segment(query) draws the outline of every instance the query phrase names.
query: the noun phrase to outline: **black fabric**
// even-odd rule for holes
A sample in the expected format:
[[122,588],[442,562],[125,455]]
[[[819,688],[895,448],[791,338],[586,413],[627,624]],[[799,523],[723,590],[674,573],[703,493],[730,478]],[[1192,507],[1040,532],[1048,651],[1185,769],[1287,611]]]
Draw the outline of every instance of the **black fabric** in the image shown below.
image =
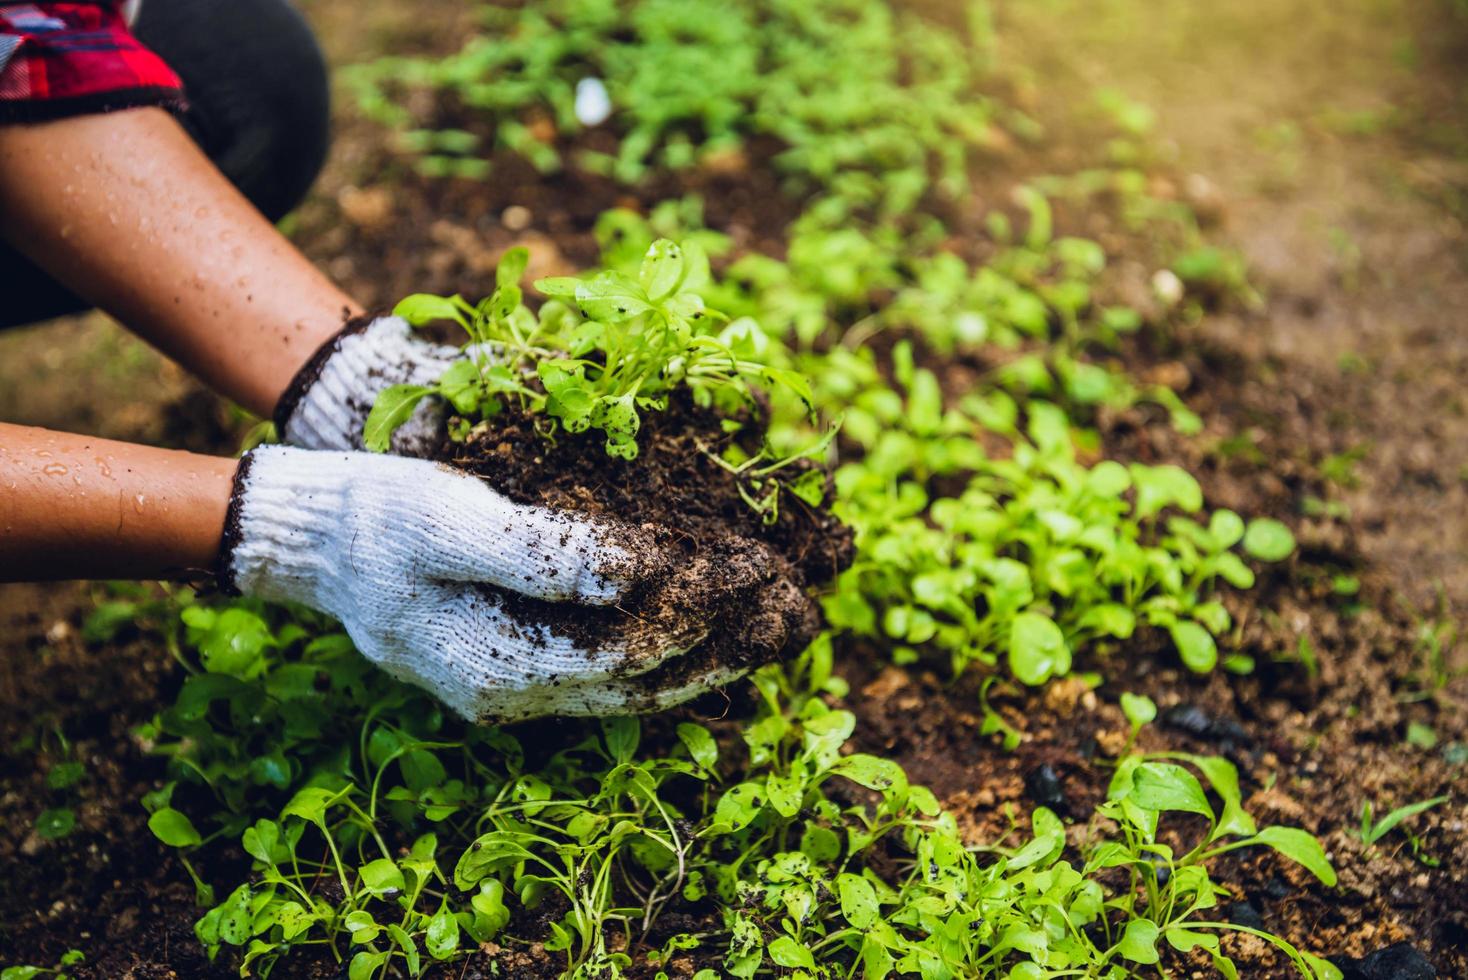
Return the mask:
[[[329,144],[329,91],[326,65],[307,23],[287,0],[145,0],[134,34],[172,67],[184,81],[188,105],[179,119],[202,150],[270,221],[279,220],[301,201],[323,166]],[[10,246],[0,242],[0,328],[83,311],[91,306],[65,289]]]

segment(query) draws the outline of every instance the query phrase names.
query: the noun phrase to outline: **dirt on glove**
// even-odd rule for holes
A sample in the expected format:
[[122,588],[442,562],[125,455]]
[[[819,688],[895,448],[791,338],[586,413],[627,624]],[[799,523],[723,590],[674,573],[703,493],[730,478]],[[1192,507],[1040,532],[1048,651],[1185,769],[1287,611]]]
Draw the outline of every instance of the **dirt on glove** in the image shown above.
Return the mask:
[[[724,433],[720,414],[697,406],[686,393],[673,397],[667,410],[644,412],[637,457],[628,461],[608,456],[601,433],[541,435],[532,418],[510,412],[472,434],[465,443],[444,442],[438,458],[475,475],[514,501],[617,520],[652,539],[660,564],[615,606],[601,607],[539,601],[519,596],[500,596],[501,603],[524,622],[541,624],[591,650],[621,641],[635,653],[640,641],[707,635],[696,648],[638,676],[654,708],[657,694],[711,671],[740,671],[796,654],[806,646],[823,625],[814,595],[852,561],[853,534],[823,506],[813,507],[786,490],[781,493],[777,520],[769,523],[741,496],[739,478],[712,458],[736,438],[747,451],[757,450],[761,431],[748,421],[737,436]],[[787,467],[789,480],[816,465],[804,459]],[[628,673],[638,673],[636,656],[629,658]]]

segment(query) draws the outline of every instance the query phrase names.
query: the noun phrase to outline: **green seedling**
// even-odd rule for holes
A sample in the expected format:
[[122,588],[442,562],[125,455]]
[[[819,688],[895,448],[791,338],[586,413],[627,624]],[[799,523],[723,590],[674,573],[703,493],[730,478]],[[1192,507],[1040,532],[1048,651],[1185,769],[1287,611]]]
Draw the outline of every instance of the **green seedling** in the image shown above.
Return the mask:
[[11,966],[0,969],[0,980],[73,980],[73,974],[69,973],[69,968],[85,962],[85,954],[80,950],[72,949],[61,956],[53,967],[43,967],[24,965]]
[[[488,941],[513,948],[533,944],[562,959],[564,976],[614,978],[680,951],[720,965],[702,976],[752,977],[772,969],[1000,978],[1070,971],[1076,975],[1145,976],[1163,941],[1180,950],[1202,948],[1231,976],[1216,935],[1236,927],[1206,917],[1224,891],[1209,878],[1208,862],[1240,847],[1268,846],[1330,883],[1334,875],[1315,839],[1291,828],[1258,828],[1242,808],[1236,771],[1222,759],[1188,756],[1126,756],[1080,852],[1072,856],[1063,824],[1043,808],[1003,838],[976,847],[961,840],[951,815],[890,760],[850,750],[855,716],[828,703],[844,694],[827,635],[790,664],[763,668],[753,677],[761,708],[743,727],[741,751],[726,751],[701,724],[680,723],[671,739],[650,744],[633,718],[570,726],[531,763],[509,731],[463,725],[443,716],[426,696],[372,669],[320,617],[249,601],[189,605],[182,644],[192,671],[175,703],[144,732],[170,760],[170,773],[217,801],[191,816],[174,807],[172,785],[149,796],[151,830],[183,855],[236,840],[254,872],[203,915],[195,930],[210,952],[238,947],[245,976],[268,976],[299,946],[326,949],[355,980],[424,975],[437,963],[459,960]],[[707,903],[717,912],[707,930],[642,946],[663,911],[684,902]],[[1208,828],[1185,853],[1162,843],[1169,814],[1202,816]],[[1310,978],[1339,978],[1326,963],[1266,934]],[[546,925],[526,936],[512,926],[518,909]],[[205,652],[221,643],[241,648],[241,656],[221,659]],[[1217,810],[1188,767],[1203,773],[1219,803]]]
[[[574,150],[577,166],[633,185],[657,170],[748,166],[743,147],[752,137],[780,142],[773,164],[798,189],[825,188],[838,208],[906,213],[930,188],[954,197],[967,189],[967,169],[976,154],[998,141],[990,102],[977,91],[984,76],[982,61],[971,58],[962,37],[885,4],[852,4],[828,0],[797,8],[767,0],[735,8],[712,0],[644,0],[620,6],[584,0],[558,0],[511,9],[487,8],[488,29],[445,58],[388,58],[347,72],[347,82],[365,113],[398,131],[401,149],[414,155],[428,175],[482,177],[490,173],[485,156],[494,146],[519,154],[545,173],[564,166],[566,146],[584,129],[575,109],[577,84],[590,75],[603,81],[614,111],[606,124],[619,138],[613,151]],[[405,106],[412,93],[426,89],[449,93],[476,114],[493,140],[417,117]],[[547,118],[559,138],[550,139],[523,121],[532,114]],[[977,40],[989,36],[986,20],[976,16],[970,27]]]
[[547,435],[601,431],[608,454],[625,459],[635,458],[642,411],[663,409],[672,390],[685,386],[703,401],[728,409],[750,403],[749,384],[785,385],[809,403],[808,387],[801,376],[756,358],[770,342],[747,322],[729,323],[684,286],[687,279],[707,277],[707,259],[669,240],[657,240],[649,247],[635,279],[610,269],[583,279],[566,277],[538,280],[536,289],[550,298],[535,314],[525,306],[519,282],[529,258],[524,248],[508,251],[497,269],[497,290],[478,304],[423,294],[407,297],[394,311],[414,325],[449,319],[464,328],[470,343],[465,359],[454,364],[435,385],[395,385],[381,393],[367,419],[363,442],[370,449],[384,452],[394,431],[427,395],[439,395],[470,424],[494,417],[510,405],[541,420]]
[[1359,837],[1364,847],[1368,852],[1386,835],[1409,819],[1448,801],[1449,797],[1440,796],[1408,804],[1394,809],[1378,820],[1374,818],[1374,808],[1370,800],[1363,802],[1360,816]]
[[[1069,672],[1076,652],[1083,644],[1124,642],[1141,625],[1168,631],[1186,666],[1203,673],[1218,664],[1217,639],[1232,626],[1229,615],[1211,593],[1217,582],[1248,589],[1256,578],[1235,547],[1262,561],[1278,561],[1293,551],[1293,539],[1285,525],[1269,519],[1247,523],[1230,511],[1218,511],[1202,522],[1190,516],[1202,509],[1202,493],[1194,479],[1176,468],[1076,463],[1068,425],[1054,407],[1033,404],[1027,433],[1018,432],[1013,401],[970,399],[954,409],[945,407],[934,376],[915,367],[899,345],[894,373],[908,393],[850,398],[844,431],[850,439],[870,439],[860,460],[837,470],[837,511],[857,532],[858,556],[826,610],[837,627],[946,654],[956,671],[975,663],[994,668],[1000,661],[1023,682],[1036,685]],[[1009,456],[989,459],[972,437],[980,424],[991,432],[1008,432],[1013,447]],[[933,500],[925,487],[933,477],[967,476],[967,488],[951,498]],[[880,382],[874,370],[847,387]],[[865,365],[848,361],[853,376]]]

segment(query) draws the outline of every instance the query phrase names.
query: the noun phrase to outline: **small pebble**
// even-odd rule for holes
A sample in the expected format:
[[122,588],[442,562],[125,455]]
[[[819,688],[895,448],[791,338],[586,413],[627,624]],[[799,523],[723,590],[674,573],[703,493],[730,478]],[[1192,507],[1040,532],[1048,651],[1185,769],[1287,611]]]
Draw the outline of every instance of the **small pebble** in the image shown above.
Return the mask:
[[1029,797],[1036,803],[1050,808],[1060,813],[1064,813],[1066,809],[1066,799],[1060,777],[1050,764],[1043,764],[1025,773],[1025,784]]
[[1175,306],[1182,300],[1185,290],[1184,285],[1177,275],[1170,270],[1164,269],[1156,272],[1152,278],[1152,286],[1155,296],[1167,307]]
[[1265,930],[1265,923],[1259,910],[1250,902],[1246,900],[1233,902],[1228,908],[1228,921],[1241,926],[1261,930]]
[[574,111],[577,118],[584,126],[598,126],[610,117],[612,110],[611,102],[604,84],[599,78],[587,77],[578,82],[575,93]]
[[501,224],[510,231],[521,231],[529,227],[533,217],[532,213],[528,208],[521,205],[510,205],[503,210],[501,217]]
[[1343,980],[1435,980],[1438,976],[1436,969],[1419,951],[1406,942],[1395,944],[1373,952],[1359,959],[1343,956],[1331,957],[1330,961],[1343,971]]

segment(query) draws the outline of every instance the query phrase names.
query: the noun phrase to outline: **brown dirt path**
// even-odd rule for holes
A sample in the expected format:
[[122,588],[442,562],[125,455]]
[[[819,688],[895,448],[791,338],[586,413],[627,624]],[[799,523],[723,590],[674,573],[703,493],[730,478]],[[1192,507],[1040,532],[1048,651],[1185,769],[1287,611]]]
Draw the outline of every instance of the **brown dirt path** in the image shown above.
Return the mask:
[[1441,0],[1238,0],[1225,4],[1156,0],[1143,4],[1061,3],[1005,6],[1013,21],[1000,34],[1049,100],[1085,105],[1092,91],[1113,87],[1157,110],[1157,132],[1180,172],[1205,175],[1204,204],[1221,219],[1223,237],[1240,247],[1268,304],[1255,315],[1211,318],[1204,329],[1274,367],[1279,380],[1320,413],[1338,448],[1339,496],[1361,520],[1365,553],[1390,571],[1399,588],[1418,604],[1431,603],[1440,582],[1460,618],[1468,608],[1468,391],[1462,379],[1468,360],[1468,90],[1468,18]]

